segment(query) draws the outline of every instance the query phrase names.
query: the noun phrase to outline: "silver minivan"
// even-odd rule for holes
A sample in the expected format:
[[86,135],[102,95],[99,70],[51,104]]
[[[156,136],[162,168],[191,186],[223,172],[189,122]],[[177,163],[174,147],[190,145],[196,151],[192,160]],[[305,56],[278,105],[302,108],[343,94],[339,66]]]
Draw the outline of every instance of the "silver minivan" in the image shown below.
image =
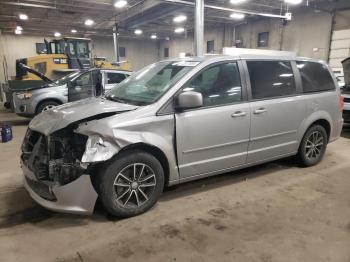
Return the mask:
[[53,81],[44,76],[40,73],[27,67],[30,72],[35,74],[42,78],[47,83],[42,86],[32,88],[28,88],[25,90],[13,92],[13,101],[16,114],[27,117],[31,117],[59,105],[69,102],[75,101],[86,98],[96,96],[100,96],[114,87],[122,81],[131,75],[131,72],[111,69],[97,69],[99,68],[74,72],[63,77],[55,81]]
[[302,58],[278,52],[273,52],[268,55],[207,56],[163,61],[148,66],[131,76],[103,97],[83,100],[63,105],[39,114],[31,121],[22,146],[21,158],[25,187],[35,201],[49,209],[64,212],[87,214],[92,213],[98,197],[108,212],[116,217],[128,217],[140,214],[151,208],[157,201],[165,187],[247,167],[290,156],[296,155],[303,166],[316,165],[323,157],[328,143],[339,138],[343,124],[340,91],[335,78],[324,62]]

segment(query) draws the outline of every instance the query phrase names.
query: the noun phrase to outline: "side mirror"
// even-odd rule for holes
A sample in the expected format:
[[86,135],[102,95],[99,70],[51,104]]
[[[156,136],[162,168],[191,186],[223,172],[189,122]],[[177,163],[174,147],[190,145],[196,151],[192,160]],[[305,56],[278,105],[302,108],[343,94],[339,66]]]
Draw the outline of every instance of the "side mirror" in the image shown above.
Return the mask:
[[176,99],[176,109],[180,111],[183,110],[187,109],[198,108],[203,106],[203,98],[202,94],[197,92],[191,91],[186,91],[179,94]]

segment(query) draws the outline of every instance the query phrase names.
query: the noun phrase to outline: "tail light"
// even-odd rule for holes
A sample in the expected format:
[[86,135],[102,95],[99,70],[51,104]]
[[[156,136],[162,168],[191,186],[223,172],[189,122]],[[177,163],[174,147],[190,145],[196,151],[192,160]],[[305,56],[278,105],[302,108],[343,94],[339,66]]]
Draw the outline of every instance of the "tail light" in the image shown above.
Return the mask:
[[340,97],[340,109],[342,113],[344,109],[344,97],[342,94]]

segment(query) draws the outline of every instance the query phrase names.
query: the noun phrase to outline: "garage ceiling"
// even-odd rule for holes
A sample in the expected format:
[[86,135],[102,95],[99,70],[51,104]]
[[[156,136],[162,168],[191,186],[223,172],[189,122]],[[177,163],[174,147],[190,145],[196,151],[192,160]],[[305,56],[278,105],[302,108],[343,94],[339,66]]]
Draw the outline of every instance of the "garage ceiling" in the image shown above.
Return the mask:
[[[108,36],[112,34],[112,27],[116,21],[119,25],[121,37],[135,37],[134,30],[138,28],[142,29],[144,33],[142,37],[148,37],[152,34],[157,34],[158,38],[172,37],[175,36],[174,30],[176,26],[173,21],[174,17],[179,14],[185,14],[188,18],[182,26],[186,28],[186,31],[193,31],[194,21],[193,23],[194,10],[193,6],[186,5],[182,3],[170,3],[169,0],[128,0],[128,5],[122,9],[118,9],[113,6],[114,1],[110,0],[17,0],[8,1],[6,0],[0,0],[0,28],[3,33],[13,33],[17,25],[23,27],[23,34],[34,35],[46,35],[50,36],[59,31],[64,36],[72,36],[71,29],[77,30],[76,36]],[[229,0],[205,0],[206,5],[214,5],[220,7],[231,8],[248,11],[274,14],[279,15],[291,10],[295,6],[289,6],[282,0],[248,0],[247,2],[237,5],[231,4]],[[231,12],[206,8],[205,21],[207,28],[214,27],[225,24],[229,24],[233,25],[242,23],[248,19],[261,19],[261,17],[256,15],[247,15],[245,19],[238,21],[229,17]],[[335,7],[336,0],[304,0],[302,6],[330,11]],[[349,8],[349,1],[338,1],[339,8]],[[17,16],[22,13],[28,15],[29,19],[25,21],[21,21]],[[93,19],[95,23],[89,27],[84,24],[85,19]],[[194,0],[186,0],[184,1],[193,4]]]

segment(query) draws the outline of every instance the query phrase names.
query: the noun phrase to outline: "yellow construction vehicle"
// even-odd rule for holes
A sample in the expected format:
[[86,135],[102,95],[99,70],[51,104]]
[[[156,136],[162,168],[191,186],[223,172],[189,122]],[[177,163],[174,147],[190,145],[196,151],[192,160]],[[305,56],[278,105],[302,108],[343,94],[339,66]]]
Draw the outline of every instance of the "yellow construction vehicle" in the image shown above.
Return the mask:
[[22,59],[16,59],[16,80],[39,80],[39,77],[29,72],[19,65],[23,64],[41,73],[50,79],[57,79],[65,75],[74,71],[83,70],[93,67],[127,70],[131,70],[131,65],[127,62],[120,62],[116,64],[109,62],[104,58],[90,58],[91,53],[90,48],[91,39],[87,38],[80,38],[67,37],[60,39],[56,39],[49,42],[45,40],[46,50],[45,52],[36,56]]
[[127,71],[131,71],[131,66],[130,62],[126,61],[122,61],[115,63],[113,63],[109,61],[104,57],[94,57],[93,59],[93,63],[94,67],[98,68],[111,69],[118,69]]

